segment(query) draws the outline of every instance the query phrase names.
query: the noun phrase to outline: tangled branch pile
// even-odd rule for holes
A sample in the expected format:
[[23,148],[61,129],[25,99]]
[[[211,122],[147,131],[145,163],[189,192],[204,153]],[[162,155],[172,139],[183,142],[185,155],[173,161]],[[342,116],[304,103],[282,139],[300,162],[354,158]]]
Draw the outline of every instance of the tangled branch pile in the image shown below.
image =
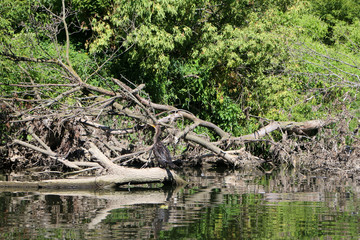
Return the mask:
[[[258,166],[267,167],[285,163],[294,167],[301,166],[311,170],[322,169],[341,169],[347,171],[358,171],[359,148],[358,131],[349,131],[349,122],[355,119],[354,115],[348,114],[345,107],[339,117],[301,122],[277,122],[247,114],[246,118],[253,117],[259,120],[259,129],[251,134],[240,136],[233,136],[212,122],[201,119],[191,112],[171,106],[153,102],[145,91],[145,84],[135,85],[119,73],[118,79],[111,76],[104,76],[100,73],[114,58],[126,52],[136,44],[126,45],[126,40],[106,59],[99,57],[103,62],[80,68],[71,60],[70,35],[66,19],[76,14],[65,8],[65,1],[62,1],[62,10],[56,14],[46,7],[35,6],[37,11],[46,15],[48,20],[41,23],[35,17],[29,25],[34,28],[24,37],[16,34],[12,37],[13,43],[4,37],[0,46],[0,60],[12,76],[12,81],[0,82],[2,93],[0,99],[0,160],[0,168],[5,169],[22,170],[27,169],[40,178],[65,177],[76,174],[84,174],[104,177],[83,182],[57,181],[56,184],[69,184],[73,187],[77,184],[98,185],[169,181],[180,183],[181,179],[170,169],[150,168],[158,165],[152,153],[155,141],[154,137],[156,129],[162,129],[160,139],[175,157],[175,164],[184,167],[212,163],[220,163],[232,167]],[[198,75],[187,75],[183,78],[192,77],[196,79]],[[40,43],[42,38],[46,38],[48,42]],[[59,35],[63,35],[63,44],[59,39]],[[251,107],[247,107],[243,109],[244,114]],[[23,49],[16,47],[17,43],[22,45]],[[28,45],[35,46],[33,51]],[[14,76],[19,80],[13,81]],[[49,183],[42,183],[42,187]],[[349,94],[348,99],[354,96]]]
[[[326,139],[326,131],[322,131],[322,141],[317,141],[320,129],[334,122],[334,120],[315,120],[301,123],[291,122],[273,122],[249,135],[234,137],[214,124],[200,119],[189,112],[174,107],[151,102],[142,91],[144,85],[132,88],[114,77],[112,91],[84,83],[71,69],[64,78],[68,80],[61,84],[48,84],[42,85],[30,83],[19,84],[15,87],[32,90],[19,92],[14,96],[2,99],[4,112],[10,128],[6,130],[12,132],[11,140],[6,149],[7,153],[3,163],[19,169],[36,169],[40,175],[45,173],[50,174],[60,170],[62,176],[68,175],[68,170],[73,170],[72,174],[87,172],[100,174],[106,169],[111,172],[118,166],[153,166],[149,161],[152,157],[153,138],[154,130],[151,125],[161,125],[166,134],[161,137],[172,150],[177,159],[176,164],[187,166],[207,162],[221,162],[230,166],[241,167],[250,165],[258,166],[266,162],[284,163],[322,167],[331,163],[334,168],[339,160],[348,164],[348,168],[354,165],[358,152],[338,143],[344,142],[347,132],[345,128],[337,139]],[[253,156],[251,145],[258,144],[271,148],[267,152],[269,156]],[[196,128],[201,126],[209,129],[217,137],[212,142],[209,137],[195,133]],[[131,182],[146,182],[152,180],[140,178],[138,173],[147,169],[140,169]],[[49,92],[61,87],[57,95],[51,99],[44,97]],[[278,129],[281,134],[281,140],[277,142],[271,134]],[[71,68],[62,62],[53,64],[67,70]],[[26,95],[37,93],[37,99],[26,100]],[[34,59],[26,59],[8,55],[14,60],[34,61]],[[63,90],[66,85],[72,86],[71,90]],[[121,172],[123,176],[130,172]],[[327,158],[335,160],[326,162]],[[334,135],[330,132],[327,136]]]

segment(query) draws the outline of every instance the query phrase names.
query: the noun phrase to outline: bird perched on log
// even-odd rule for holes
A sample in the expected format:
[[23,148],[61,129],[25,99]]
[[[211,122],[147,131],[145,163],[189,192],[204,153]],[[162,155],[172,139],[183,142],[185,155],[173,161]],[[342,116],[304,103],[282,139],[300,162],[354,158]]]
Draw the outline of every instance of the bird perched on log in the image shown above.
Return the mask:
[[169,150],[168,149],[162,142],[159,138],[161,133],[161,129],[159,125],[152,125],[155,129],[154,142],[152,150],[159,164],[166,169],[174,169],[179,168],[172,162],[172,158]]

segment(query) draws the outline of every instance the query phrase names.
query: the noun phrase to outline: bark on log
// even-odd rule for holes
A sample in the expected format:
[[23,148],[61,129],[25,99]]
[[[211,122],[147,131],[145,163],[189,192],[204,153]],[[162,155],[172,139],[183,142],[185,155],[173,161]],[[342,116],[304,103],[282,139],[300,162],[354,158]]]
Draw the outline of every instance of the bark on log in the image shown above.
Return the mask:
[[[111,161],[98,149],[94,143],[90,143],[90,147],[89,152],[98,160],[100,165],[107,169],[109,173],[114,177],[112,177],[117,184],[132,183],[170,182],[177,185],[181,185],[185,183],[185,181],[179,177],[176,173],[172,171],[159,168],[141,169],[130,168],[119,166]],[[109,181],[109,179],[105,177],[101,179],[106,185]]]
[[65,179],[47,180],[34,182],[4,181],[0,181],[0,187],[15,188],[25,188],[23,187],[39,189],[37,188],[56,189],[103,189],[115,187],[117,185],[132,184],[155,183],[173,183],[177,185],[183,185],[187,183],[174,172],[171,177],[164,169],[159,168],[137,169],[132,169],[119,166],[118,174],[105,175],[103,176],[86,178],[78,179]]
[[[65,179],[47,180],[35,182],[20,182],[14,181],[10,182],[0,181],[0,187],[11,187],[15,188],[18,187],[22,188],[25,187],[34,188],[79,189],[97,189],[113,187],[117,185],[128,184],[157,183],[170,183],[174,185],[183,185],[187,183],[174,172],[159,168],[138,169],[119,166],[115,164],[111,161],[97,148],[95,144],[91,143],[89,151],[99,162],[99,164],[107,170],[109,174],[104,176],[75,179]],[[16,143],[46,154],[51,155],[55,154],[19,140],[15,140]],[[79,167],[73,163],[66,160],[65,161],[69,164]]]
[[329,120],[313,120],[302,122],[294,122],[290,121],[280,122],[275,121],[264,127],[250,134],[238,137],[232,137],[228,139],[224,139],[214,143],[215,144],[219,144],[227,142],[241,143],[249,141],[255,141],[264,137],[268,134],[274,131],[278,130],[294,132],[302,134],[315,129],[319,129],[334,122],[334,118]]

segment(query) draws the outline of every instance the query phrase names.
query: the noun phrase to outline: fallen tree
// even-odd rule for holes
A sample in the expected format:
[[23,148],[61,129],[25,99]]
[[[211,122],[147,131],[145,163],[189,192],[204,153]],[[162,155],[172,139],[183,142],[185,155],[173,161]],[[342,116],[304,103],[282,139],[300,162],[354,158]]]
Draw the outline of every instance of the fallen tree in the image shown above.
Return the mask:
[[[185,183],[175,172],[158,168],[151,168],[135,169],[127,167],[121,167],[113,162],[117,162],[121,165],[130,165],[131,161],[146,164],[153,146],[143,146],[129,153],[121,153],[130,146],[129,142],[120,142],[128,135],[149,131],[148,125],[161,124],[167,133],[172,136],[166,142],[180,145],[189,144],[197,144],[209,153],[198,158],[211,157],[219,159],[231,166],[242,166],[249,165],[258,166],[266,161],[246,151],[242,146],[246,143],[256,142],[268,136],[272,131],[293,132],[299,134],[303,134],[323,127],[334,122],[334,120],[323,121],[317,120],[299,123],[295,122],[273,122],[251,134],[235,138],[214,124],[200,119],[186,111],[169,106],[152,103],[139,95],[136,90],[131,89],[117,79],[112,79],[116,84],[122,86],[123,92],[105,95],[106,90],[95,90],[102,95],[95,95],[88,107],[75,108],[73,111],[66,108],[54,114],[26,114],[15,111],[11,117],[11,124],[22,126],[21,132],[32,136],[30,141],[15,139],[9,145],[9,156],[12,161],[26,161],[25,158],[18,159],[19,155],[15,154],[18,150],[16,146],[25,147],[19,152],[27,153],[32,152],[32,157],[45,155],[55,161],[54,165],[63,164],[66,168],[75,170],[74,174],[88,172],[101,171],[106,173],[100,176],[76,179],[68,179],[46,180],[38,182],[2,182],[0,185],[9,187],[24,186],[43,188],[100,188],[123,184],[129,184],[159,182],[171,182],[177,184]],[[113,128],[93,118],[95,114],[113,119],[113,116],[123,116],[131,118],[130,122],[136,121],[132,128]],[[207,127],[219,136],[219,140],[214,141],[196,134],[193,130],[199,126]],[[15,99],[3,99],[4,103],[15,110]],[[177,127],[177,119],[187,119],[188,124],[181,128]],[[136,105],[132,109],[123,107],[129,101],[133,101]],[[94,91],[94,88],[88,88],[79,82],[77,90],[85,89]],[[49,146],[57,141],[56,152]],[[158,115],[163,117],[157,117],[151,111],[162,111]],[[46,111],[50,105],[42,108],[41,112]],[[146,141],[146,133],[141,136]],[[71,91],[71,95],[77,92]]]
[[[1,186],[13,187],[26,185],[30,187],[45,188],[102,188],[122,184],[150,183],[155,182],[178,184],[185,183],[173,170],[158,168],[145,168],[157,165],[152,153],[154,142],[152,135],[156,134],[151,126],[158,125],[166,135],[161,136],[162,141],[173,149],[172,153],[176,156],[178,165],[187,166],[208,163],[223,163],[230,167],[259,166],[267,162],[289,163],[295,166],[311,155],[310,150],[313,145],[322,150],[326,159],[331,153],[347,154],[346,144],[340,138],[331,145],[341,145],[338,149],[330,148],[328,143],[319,144],[314,137],[319,135],[324,128],[342,119],[334,118],[301,122],[288,122],[269,121],[256,131],[245,136],[233,136],[214,123],[200,119],[191,112],[171,106],[152,102],[144,90],[146,86],[142,84],[137,86],[121,75],[121,79],[110,77],[104,78],[100,73],[107,63],[113,59],[114,54],[88,74],[81,74],[75,70],[69,56],[69,33],[66,21],[67,13],[63,2],[63,11],[59,16],[45,8],[54,19],[52,29],[56,53],[40,48],[42,54],[23,54],[11,44],[6,44],[1,48],[0,56],[3,61],[9,61],[16,65],[23,78],[17,83],[0,83],[4,91],[0,98],[2,123],[5,142],[0,150],[3,154],[3,166],[17,170],[37,169],[31,173],[39,179],[46,178],[46,180],[33,182],[0,182]],[[33,77],[31,73],[44,70],[53,71],[56,81],[42,81]],[[56,29],[61,25],[65,29],[65,46],[60,45],[56,39],[58,33]],[[266,155],[251,150],[251,144],[260,144],[267,148]],[[97,75],[103,82],[91,82],[90,79]],[[75,175],[87,176],[87,178],[69,179]],[[357,156],[355,147],[350,155],[351,159]],[[122,51],[127,52],[126,48],[122,47],[114,52]],[[211,132],[212,138],[200,133]],[[36,39],[32,39],[31,45],[37,45]],[[344,122],[341,126],[346,126],[347,120],[343,118]],[[343,138],[347,130],[341,133]]]

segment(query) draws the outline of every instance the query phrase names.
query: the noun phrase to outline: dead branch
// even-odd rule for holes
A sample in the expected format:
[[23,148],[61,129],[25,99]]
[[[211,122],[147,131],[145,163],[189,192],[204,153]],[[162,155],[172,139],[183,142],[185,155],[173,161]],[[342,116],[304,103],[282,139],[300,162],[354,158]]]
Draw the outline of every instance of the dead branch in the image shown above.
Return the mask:
[[10,84],[0,83],[0,85],[12,86],[26,88],[33,88],[50,87],[75,87],[79,85],[77,84]]
[[186,118],[193,121],[194,123],[198,123],[200,125],[198,126],[203,126],[213,130],[223,139],[227,138],[231,135],[230,134],[226,132],[216,125],[212,123],[198,118],[192,114],[183,110],[177,109],[173,109],[172,111],[176,112],[174,113],[169,115],[159,120],[159,122],[166,123],[164,122],[174,121],[179,118]]
[[100,165],[104,167],[110,174],[114,174],[122,176],[122,181],[126,181],[126,179],[130,179],[126,182],[136,183],[153,182],[162,182],[166,180],[172,180],[176,184],[183,184],[184,182],[176,173],[171,171],[172,176],[168,176],[168,172],[165,170],[160,168],[142,169],[134,169],[122,167],[115,164],[111,161],[97,148],[95,144],[90,143],[90,147],[89,152],[98,160]]
[[68,167],[75,169],[81,169],[81,168],[69,161],[65,159],[60,157],[54,152],[50,150],[48,150],[42,149],[33,145],[20,140],[15,139],[13,142],[13,144],[18,144],[36,151],[50,156]]
[[44,149],[45,148],[48,152],[52,152],[51,148],[46,144],[34,133],[32,125],[31,127],[29,127],[28,131],[34,138],[36,140],[41,144],[41,147],[42,145]]
[[193,134],[187,134],[185,137],[186,140],[189,140],[194,142],[215,153],[220,157],[224,158],[226,160],[232,164],[236,166],[239,162],[239,159],[236,158],[238,157],[227,153],[218,147],[207,141]]
[[[139,102],[137,97],[136,98],[132,92],[132,89],[129,89],[125,84],[118,80],[114,78],[113,77],[113,81],[124,90],[125,94],[133,101],[144,110],[149,118],[151,118],[151,119],[155,125],[157,124],[157,120],[149,110],[140,102]],[[136,94],[137,95],[138,97],[138,94]]]
[[97,128],[98,128],[107,132],[110,134],[119,135],[125,135],[127,134],[136,132],[137,130],[136,128],[118,129],[112,129],[105,125],[101,124],[88,120],[81,118],[75,118],[75,120],[83,124],[85,124],[92,127]]
[[90,144],[89,152],[98,160],[99,164],[107,170],[110,174],[114,174],[116,173],[119,166],[115,164],[111,161],[98,149],[94,143],[90,143],[89,146]]
[[111,160],[114,162],[117,162],[122,160],[134,157],[138,155],[142,154],[151,150],[151,147],[149,147],[147,148],[133,153],[127,154],[122,155]]
[[266,126],[251,134],[246,135],[238,137],[232,137],[226,140],[222,140],[213,144],[220,144],[226,142],[240,143],[247,142],[255,141],[264,137],[270,133],[274,131],[279,130],[298,133],[303,134],[310,131],[315,129],[319,129],[327,125],[334,123],[336,119],[332,119],[328,120],[313,120],[302,122],[293,122],[289,121],[281,122],[273,122]]
[[[175,155],[180,151],[191,151],[192,156],[196,156],[220,158],[231,166],[259,165],[264,161],[261,155],[257,156],[252,155],[248,147],[254,142],[273,147],[272,151],[279,156],[289,156],[291,150],[287,141],[290,132],[306,138],[312,130],[321,129],[335,120],[315,120],[303,122],[272,122],[251,134],[235,137],[215,124],[199,118],[190,112],[171,106],[152,102],[150,98],[143,97],[144,84],[132,87],[125,83],[127,79],[119,73],[121,80],[113,78],[107,83],[107,87],[100,87],[90,84],[89,78],[95,75],[101,77],[99,71],[115,57],[121,47],[87,76],[81,75],[73,69],[69,56],[70,34],[66,19],[65,1],[62,0],[61,13],[57,15],[46,9],[57,21],[56,25],[64,25],[65,35],[65,55],[56,41],[55,47],[58,52],[55,57],[47,53],[46,58],[36,58],[32,56],[19,56],[15,54],[20,51],[12,51],[10,46],[1,52],[0,55],[11,61],[16,62],[26,75],[26,79],[9,85],[1,84],[11,89],[21,88],[21,92],[12,93],[0,98],[9,112],[9,126],[18,128],[12,139],[12,145],[24,146],[16,149],[9,149],[11,158],[19,155],[26,156],[26,150],[32,150],[45,155],[50,159],[54,159],[68,167],[76,170],[77,174],[100,168],[108,175],[79,179],[66,179],[36,182],[35,187],[60,187],[79,188],[112,186],[118,184],[153,182],[169,182],[180,184],[184,182],[175,172],[159,168],[137,169],[119,166],[113,162],[136,157],[142,161],[141,155],[150,151],[155,143],[151,139],[152,132],[147,125],[161,125],[164,129],[162,137],[159,131],[155,130],[162,142],[173,144]],[[33,65],[48,66],[53,71],[57,71],[56,84],[51,81],[44,83],[33,77],[24,65],[29,68]],[[209,129],[218,141],[195,134],[199,126]],[[18,140],[23,132],[31,134],[36,143]],[[278,130],[283,136],[283,144],[276,142],[270,134]],[[332,148],[337,148],[339,144],[335,142]],[[57,41],[57,36],[52,36],[52,40]],[[343,139],[340,146],[345,149]],[[305,148],[295,144],[295,148]],[[46,92],[52,90],[52,95]],[[27,84],[29,78],[31,83]],[[95,159],[96,163],[90,161]],[[28,62],[23,64],[18,62]],[[179,127],[181,122],[183,127]]]

